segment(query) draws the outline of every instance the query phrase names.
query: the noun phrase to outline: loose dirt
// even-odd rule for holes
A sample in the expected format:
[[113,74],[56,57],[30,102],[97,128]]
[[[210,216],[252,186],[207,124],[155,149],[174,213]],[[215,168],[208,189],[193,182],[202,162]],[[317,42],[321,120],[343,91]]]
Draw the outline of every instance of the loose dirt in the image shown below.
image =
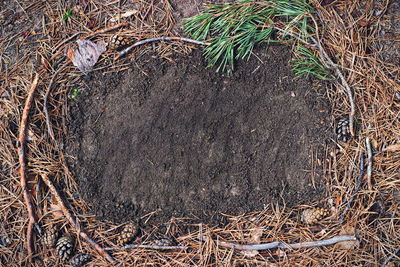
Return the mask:
[[164,222],[172,217],[184,217],[196,218],[208,223],[220,223],[220,213],[236,215],[260,209],[265,205],[275,202],[290,204],[310,203],[324,195],[323,182],[317,173],[312,174],[311,156],[321,151],[331,132],[328,126],[328,106],[309,80],[295,78],[288,65],[290,57],[289,49],[282,46],[271,46],[268,51],[261,49],[247,62],[240,62],[232,76],[216,73],[214,69],[205,69],[206,64],[199,50],[187,56],[177,56],[170,62],[154,57],[140,58],[128,72],[103,75],[95,72],[86,77],[78,99],[70,104],[70,135],[68,147],[69,154],[77,158],[71,162],[71,167],[77,178],[83,197],[92,204],[97,216],[116,221],[127,221],[156,210],[155,221]]

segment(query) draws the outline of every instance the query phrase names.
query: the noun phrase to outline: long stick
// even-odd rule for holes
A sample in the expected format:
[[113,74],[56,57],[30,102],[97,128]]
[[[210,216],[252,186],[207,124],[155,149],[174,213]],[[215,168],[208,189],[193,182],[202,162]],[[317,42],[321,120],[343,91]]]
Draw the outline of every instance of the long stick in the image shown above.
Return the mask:
[[225,247],[241,250],[264,250],[276,248],[289,249],[295,249],[308,248],[322,246],[331,245],[339,242],[348,241],[355,241],[358,239],[354,236],[345,235],[341,236],[337,236],[332,238],[319,241],[304,242],[298,243],[288,244],[278,241],[267,243],[262,244],[246,245],[242,245],[234,243],[221,241],[218,242],[219,245]]
[[73,227],[82,238],[87,242],[95,249],[104,257],[111,263],[115,263],[115,261],[107,251],[106,251],[86,234],[83,230],[82,231],[78,222],[77,222],[75,218],[69,211],[65,205],[60,195],[55,187],[51,181],[47,176],[48,175],[44,174],[43,173],[42,178],[44,182],[48,187],[51,193],[56,200],[58,205],[61,209],[64,215],[68,220]]
[[196,44],[203,45],[209,45],[210,43],[198,41],[191,39],[180,37],[172,36],[174,37],[168,37],[164,36],[162,37],[152,38],[139,41],[128,47],[120,52],[116,59],[118,59],[124,56],[130,52],[133,48],[144,44],[156,41],[182,41]]
[[184,250],[190,248],[187,246],[166,246],[150,245],[134,244],[130,244],[120,247],[109,247],[103,248],[107,251],[114,250],[120,250],[138,248],[144,248],[160,250],[167,250],[180,249]]
[[34,212],[27,185],[27,181],[26,172],[27,172],[25,155],[26,136],[27,128],[27,122],[30,110],[34,95],[38,82],[39,78],[39,74],[37,72],[31,86],[25,104],[22,116],[21,121],[19,132],[19,143],[18,152],[20,167],[19,171],[20,173],[20,182],[23,192],[24,199],[27,207],[29,219],[27,230],[26,244],[28,253],[30,260],[34,252],[32,241],[32,233],[33,227],[36,223],[35,213]]
[[324,60],[322,63],[327,67],[329,68],[333,68],[335,71],[341,82],[341,86],[343,86],[344,90],[347,94],[349,99],[350,105],[349,124],[350,132],[352,136],[355,136],[354,125],[355,106],[354,99],[351,89],[344,76],[337,65],[335,64],[323,48],[321,44],[315,38],[311,37],[310,37],[312,41],[316,44],[320,51],[321,55]]

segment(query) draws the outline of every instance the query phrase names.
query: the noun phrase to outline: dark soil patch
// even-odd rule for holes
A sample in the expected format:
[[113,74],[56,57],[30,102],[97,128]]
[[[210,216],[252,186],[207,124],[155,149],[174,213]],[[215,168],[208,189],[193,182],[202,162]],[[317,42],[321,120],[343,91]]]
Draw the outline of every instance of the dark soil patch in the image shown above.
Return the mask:
[[311,184],[311,151],[321,148],[328,136],[327,117],[327,108],[321,97],[307,80],[295,80],[288,65],[289,53],[286,47],[276,46],[258,53],[258,58],[252,57],[249,62],[241,62],[231,78],[217,73],[212,69],[205,69],[205,63],[199,51],[187,56],[176,57],[174,63],[155,58],[133,65],[129,72],[104,76],[94,73],[84,82],[88,86],[71,107],[71,139],[68,150],[77,158],[72,167],[78,179],[82,195],[93,204],[97,216],[117,221],[125,221],[156,210],[161,210],[156,217],[159,223],[170,218],[187,216],[214,223],[218,213],[237,214],[260,209],[272,202],[285,202],[289,205],[308,203],[321,197],[324,187],[321,178],[315,177],[316,189]]

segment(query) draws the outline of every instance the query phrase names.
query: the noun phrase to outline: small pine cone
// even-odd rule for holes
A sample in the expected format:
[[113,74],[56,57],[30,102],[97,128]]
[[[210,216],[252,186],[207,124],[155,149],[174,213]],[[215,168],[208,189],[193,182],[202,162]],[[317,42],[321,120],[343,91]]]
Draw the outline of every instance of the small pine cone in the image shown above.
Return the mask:
[[307,224],[314,224],[318,222],[324,218],[328,216],[329,216],[330,212],[328,209],[322,208],[311,208],[303,211],[301,217],[302,221]]
[[64,237],[59,238],[56,244],[56,249],[58,254],[62,260],[67,260],[72,256],[74,247],[73,242],[71,238],[67,236],[62,236]]
[[343,118],[339,120],[336,129],[336,133],[337,139],[338,141],[347,142],[351,137],[349,123],[350,122],[346,119],[348,118]]
[[110,38],[109,47],[110,49],[115,50],[120,50],[127,46],[130,43],[128,38],[117,34],[115,34]]
[[55,245],[58,237],[58,233],[57,230],[54,225],[51,225],[47,228],[46,228],[45,232],[42,237],[41,239],[42,245],[48,248],[53,248]]
[[173,246],[173,241],[169,238],[162,238],[154,240],[151,243],[151,245],[160,246]]
[[90,254],[85,253],[81,253],[76,255],[70,260],[70,265],[73,267],[80,267],[87,263],[92,259],[92,255]]
[[131,242],[134,237],[135,237],[139,230],[138,224],[131,222],[127,224],[126,224],[121,232],[118,237],[118,244],[122,246]]

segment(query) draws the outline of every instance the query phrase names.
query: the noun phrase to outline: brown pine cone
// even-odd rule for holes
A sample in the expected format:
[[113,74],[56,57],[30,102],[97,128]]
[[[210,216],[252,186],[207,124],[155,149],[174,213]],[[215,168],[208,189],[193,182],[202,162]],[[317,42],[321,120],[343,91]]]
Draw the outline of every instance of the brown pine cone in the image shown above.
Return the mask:
[[53,225],[51,225],[47,227],[41,239],[41,243],[44,244],[42,245],[48,248],[53,248],[55,245],[58,237],[58,233],[56,227]]
[[109,47],[110,49],[115,50],[121,50],[127,46],[130,42],[130,40],[126,37],[116,34],[110,38]]
[[328,209],[322,208],[309,208],[311,209],[307,209],[302,212],[301,219],[304,223],[309,224],[314,224],[318,222],[326,217],[330,215],[330,211]]
[[59,238],[56,244],[56,249],[58,254],[62,260],[67,260],[72,256],[74,248],[73,241],[69,236],[64,236],[60,238]]
[[139,230],[139,227],[137,223],[129,222],[131,223],[126,224],[121,232],[118,237],[118,244],[122,246],[132,241],[132,240],[137,234]]
[[336,129],[337,140],[339,141],[346,142],[350,140],[351,138],[349,122],[347,119],[348,118],[343,118],[338,121],[338,123]]
[[151,241],[151,245],[160,246],[173,246],[174,244],[174,242],[169,238],[161,238],[159,239],[158,239]]
[[92,259],[92,255],[90,254],[85,253],[81,253],[76,255],[70,260],[70,265],[73,267],[80,267],[87,263],[88,262]]

